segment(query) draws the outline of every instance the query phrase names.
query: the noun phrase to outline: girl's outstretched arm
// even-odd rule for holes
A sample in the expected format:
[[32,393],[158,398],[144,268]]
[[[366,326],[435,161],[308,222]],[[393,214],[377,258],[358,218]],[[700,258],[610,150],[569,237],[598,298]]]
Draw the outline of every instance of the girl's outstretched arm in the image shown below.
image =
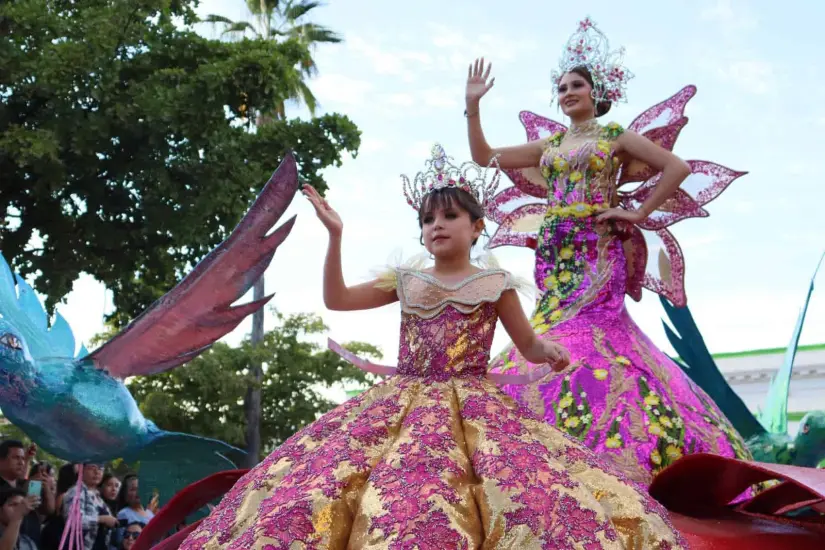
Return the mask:
[[536,364],[549,363],[555,371],[563,370],[570,362],[569,352],[564,346],[547,340],[542,340],[537,337],[524,312],[515,290],[511,289],[504,292],[496,305],[498,315],[515,346],[526,360]]
[[343,224],[340,217],[318,193],[312,186],[304,185],[303,192],[313,206],[320,220],[329,232],[329,243],[324,268],[323,296],[325,305],[328,309],[336,311],[348,311],[372,309],[393,303],[398,299],[396,292],[379,288],[376,280],[351,287],[347,287],[343,276],[341,260],[341,247]]

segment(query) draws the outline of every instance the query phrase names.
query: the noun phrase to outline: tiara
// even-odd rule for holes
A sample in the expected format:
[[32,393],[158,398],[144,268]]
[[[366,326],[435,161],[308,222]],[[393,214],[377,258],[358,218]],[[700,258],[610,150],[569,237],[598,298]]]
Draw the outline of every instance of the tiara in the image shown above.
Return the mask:
[[[471,161],[464,162],[460,167],[452,164],[443,147],[439,144],[435,144],[431,150],[431,156],[425,163],[426,171],[417,173],[412,183],[405,174],[401,175],[403,183],[403,191],[408,204],[418,212],[425,197],[430,193],[438,190],[452,187],[464,190],[476,198],[485,211],[498,186],[500,177],[500,170],[498,166],[498,155],[494,156],[487,167],[483,167]],[[488,172],[494,164],[496,170],[488,182]]]
[[568,40],[560,60],[559,68],[550,73],[555,86],[553,93],[557,94],[558,84],[564,74],[577,67],[586,67],[593,78],[594,86],[591,95],[597,104],[602,101],[621,102],[626,102],[626,83],[635,76],[622,65],[624,54],[624,47],[610,52],[608,39],[604,33],[597,28],[591,19],[588,17],[579,22],[578,30]]

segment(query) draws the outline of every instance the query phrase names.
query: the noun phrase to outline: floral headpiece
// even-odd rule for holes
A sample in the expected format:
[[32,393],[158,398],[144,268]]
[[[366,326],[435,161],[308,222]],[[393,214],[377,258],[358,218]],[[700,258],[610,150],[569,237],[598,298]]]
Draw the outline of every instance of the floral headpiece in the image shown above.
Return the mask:
[[626,83],[635,76],[622,65],[624,54],[624,47],[610,52],[608,39],[595,25],[591,19],[588,17],[579,23],[578,31],[569,38],[560,60],[559,69],[551,73],[554,86],[554,94],[557,94],[558,85],[564,74],[577,67],[584,67],[588,69],[594,81],[592,96],[596,104],[603,101],[620,102],[626,102]]
[[[474,196],[485,211],[499,184],[500,172],[496,155],[486,168],[468,160],[459,167],[450,163],[451,158],[447,156],[443,147],[439,144],[435,144],[431,150],[431,158],[425,162],[426,170],[417,174],[412,182],[405,175],[401,175],[403,183],[403,191],[409,205],[418,212],[426,195],[437,190],[452,187],[461,189]],[[492,177],[487,181],[488,171],[495,164],[495,171]]]

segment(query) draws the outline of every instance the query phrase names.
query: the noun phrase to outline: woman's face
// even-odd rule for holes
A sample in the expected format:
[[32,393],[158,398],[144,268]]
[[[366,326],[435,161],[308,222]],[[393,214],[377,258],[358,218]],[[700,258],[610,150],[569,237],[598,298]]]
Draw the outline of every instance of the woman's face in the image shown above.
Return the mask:
[[101,490],[103,498],[110,501],[114,501],[117,497],[119,485],[117,478],[113,477],[106,481]]
[[558,94],[559,104],[564,114],[572,118],[581,118],[587,116],[591,117],[595,114],[594,103],[591,95],[592,88],[585,78],[574,72],[568,72],[561,79],[558,86]]
[[130,506],[135,505],[140,503],[139,489],[138,478],[131,478],[128,482],[126,496],[126,503]]
[[131,525],[126,528],[124,533],[124,537],[122,543],[122,548],[125,550],[130,550],[135,543],[142,530],[141,525]]
[[104,473],[103,469],[100,465],[92,464],[88,464],[83,467],[83,481],[86,486],[92,488],[98,488],[102,480]]

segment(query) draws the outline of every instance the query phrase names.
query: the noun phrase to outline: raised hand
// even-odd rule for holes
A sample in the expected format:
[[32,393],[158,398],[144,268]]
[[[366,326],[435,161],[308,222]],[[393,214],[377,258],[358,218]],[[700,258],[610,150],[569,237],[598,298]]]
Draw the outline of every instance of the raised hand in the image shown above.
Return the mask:
[[495,78],[489,79],[490,72],[492,67],[491,63],[485,67],[484,58],[478,58],[474,63],[469,66],[465,95],[465,99],[468,106],[477,104],[484,95],[491,89],[495,82]]
[[302,192],[307,198],[313,206],[319,219],[329,232],[331,236],[339,236],[342,234],[343,224],[342,220],[335,210],[331,208],[325,199],[312,187],[308,185],[304,185]]

